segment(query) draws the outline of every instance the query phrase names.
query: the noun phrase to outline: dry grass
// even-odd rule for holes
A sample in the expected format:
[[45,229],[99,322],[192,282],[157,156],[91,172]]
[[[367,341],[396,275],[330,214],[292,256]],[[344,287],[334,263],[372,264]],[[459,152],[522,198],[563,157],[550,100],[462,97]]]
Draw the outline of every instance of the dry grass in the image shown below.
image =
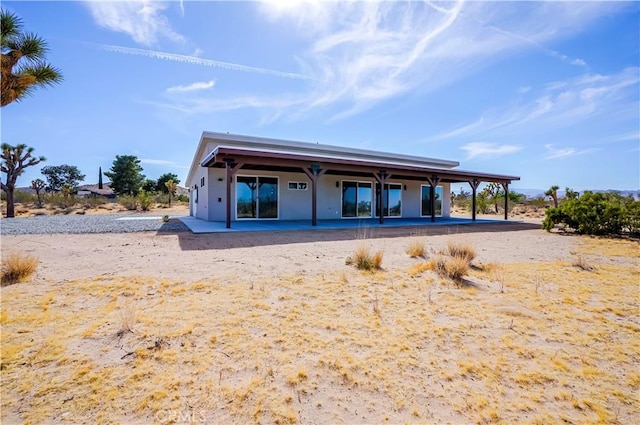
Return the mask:
[[468,244],[457,242],[449,241],[444,253],[452,257],[459,258],[464,260],[470,264],[476,257],[476,252],[474,247]]
[[[585,272],[564,261],[503,264],[499,268],[511,290],[501,293],[495,284],[473,291],[436,286],[432,302],[426,302],[427,283],[398,268],[375,274],[338,270],[335,274],[283,276],[273,278],[249,276],[221,281],[214,279],[192,282],[132,277],[106,277],[41,285],[29,283],[3,288],[0,320],[2,360],[2,423],[114,423],[138,423],[179,422],[177,414],[204,423],[537,423],[634,423],[640,415],[639,394],[640,323],[637,318],[640,274],[637,267],[603,263],[595,272]],[[117,340],[113,336],[123,325],[122,310],[135,305],[135,329]],[[471,271],[486,279],[498,266]]]
[[383,251],[376,251],[375,253],[371,253],[371,250],[367,247],[361,244],[356,250],[352,256],[348,257],[345,262],[348,265],[353,265],[357,268],[361,270],[376,270],[381,269],[382,262],[383,258]]
[[419,239],[412,239],[407,247],[406,252],[411,258],[426,258],[425,242]]
[[580,255],[579,255],[573,259],[572,264],[573,266],[585,271],[592,271],[596,270],[596,267],[589,262],[584,256]]
[[1,273],[0,278],[0,286],[6,286],[25,281],[35,273],[38,265],[38,259],[32,256],[19,253],[12,253],[7,257],[2,259]]

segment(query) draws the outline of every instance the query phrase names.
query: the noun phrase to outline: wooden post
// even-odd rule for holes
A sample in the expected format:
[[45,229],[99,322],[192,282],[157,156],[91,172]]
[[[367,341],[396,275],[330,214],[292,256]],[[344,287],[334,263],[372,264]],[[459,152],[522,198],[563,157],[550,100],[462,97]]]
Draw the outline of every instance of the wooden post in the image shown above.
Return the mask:
[[231,228],[231,186],[233,181],[233,177],[237,171],[237,170],[241,168],[243,164],[242,163],[236,164],[233,159],[225,158],[224,161],[226,165],[226,228]]
[[377,173],[374,173],[374,176],[378,183],[380,189],[378,197],[379,222],[379,223],[384,225],[384,213],[383,209],[384,201],[383,203],[384,189],[385,184],[388,182],[390,176],[387,174],[386,170],[381,170]]
[[436,187],[440,181],[440,177],[436,175],[432,175],[431,177],[427,177],[427,181],[430,186],[430,192],[431,214],[431,222],[435,222],[436,196]]
[[473,181],[469,181],[469,183],[472,189],[472,220],[475,221],[476,219],[476,192],[478,187],[480,183],[481,182],[476,179],[471,180]]
[[509,192],[508,188],[509,184],[508,182],[505,182],[501,184],[505,192],[505,196],[504,213],[504,219],[507,220],[508,220],[508,208]]
[[312,187],[312,226],[317,226],[317,185],[319,177],[324,174],[327,170],[321,170],[319,164],[312,164],[308,169],[303,167],[303,170],[308,177],[311,181]]

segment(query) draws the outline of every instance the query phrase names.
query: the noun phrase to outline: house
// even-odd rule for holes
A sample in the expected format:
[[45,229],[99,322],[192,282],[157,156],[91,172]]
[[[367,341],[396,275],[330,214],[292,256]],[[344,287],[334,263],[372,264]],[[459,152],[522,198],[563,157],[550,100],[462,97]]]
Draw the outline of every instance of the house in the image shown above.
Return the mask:
[[78,187],[77,191],[77,195],[79,198],[90,197],[102,197],[106,198],[111,201],[116,201],[116,195],[109,185],[107,184],[102,185],[102,188],[99,188],[99,184],[90,184],[88,185],[82,185]]
[[508,185],[520,177],[458,170],[459,163],[454,161],[311,143],[209,132],[203,132],[186,180],[190,191],[190,215],[204,220],[225,222],[228,229],[235,220],[310,220],[314,226],[318,220],[341,219],[375,219],[382,223],[386,219],[423,217],[434,222],[437,217],[450,217],[450,183],[468,182],[472,192],[474,221],[476,192],[480,182],[497,182],[508,191]]

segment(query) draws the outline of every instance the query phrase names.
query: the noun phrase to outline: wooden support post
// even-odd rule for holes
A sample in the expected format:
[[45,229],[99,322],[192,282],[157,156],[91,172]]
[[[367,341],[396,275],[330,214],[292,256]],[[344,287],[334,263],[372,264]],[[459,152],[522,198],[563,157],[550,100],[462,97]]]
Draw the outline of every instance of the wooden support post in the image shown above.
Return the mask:
[[476,192],[478,187],[480,183],[481,182],[476,179],[471,180],[473,181],[469,181],[469,183],[472,189],[472,220],[475,221],[476,219]]
[[319,164],[313,164],[308,168],[303,168],[303,170],[308,177],[311,181],[312,187],[312,226],[317,226],[317,185],[319,177],[324,174],[327,170],[321,170]]
[[233,177],[238,170],[242,167],[243,163],[236,164],[233,159],[227,158],[225,159],[226,169],[226,228],[231,228],[231,186],[233,181]]
[[505,182],[501,184],[503,188],[505,193],[504,208],[504,219],[508,221],[508,214],[509,188],[508,190],[509,182]]
[[436,199],[436,187],[442,178],[436,175],[432,175],[431,177],[427,177],[427,181],[430,186],[430,194],[431,222],[435,222]]
[[384,201],[383,203],[384,189],[385,185],[388,181],[390,177],[385,170],[380,170],[378,173],[374,173],[374,176],[377,181],[379,185],[378,203],[379,219],[379,224],[384,224],[384,213],[383,209]]

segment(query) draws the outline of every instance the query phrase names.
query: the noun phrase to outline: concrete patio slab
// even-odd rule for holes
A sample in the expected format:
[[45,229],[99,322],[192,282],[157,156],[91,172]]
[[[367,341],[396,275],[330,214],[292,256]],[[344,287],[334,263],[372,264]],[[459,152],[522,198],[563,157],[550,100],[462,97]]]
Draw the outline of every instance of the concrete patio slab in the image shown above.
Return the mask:
[[226,228],[224,221],[207,221],[190,216],[176,217],[183,223],[195,234],[276,231],[307,230],[325,230],[371,228],[413,227],[432,226],[473,225],[509,223],[514,223],[518,221],[479,219],[475,221],[465,218],[437,218],[435,222],[431,222],[430,218],[413,219],[393,218],[385,219],[384,224],[380,224],[378,219],[369,219],[319,220],[316,226],[312,226],[310,220],[289,221],[277,220],[252,220],[232,222],[230,230]]

